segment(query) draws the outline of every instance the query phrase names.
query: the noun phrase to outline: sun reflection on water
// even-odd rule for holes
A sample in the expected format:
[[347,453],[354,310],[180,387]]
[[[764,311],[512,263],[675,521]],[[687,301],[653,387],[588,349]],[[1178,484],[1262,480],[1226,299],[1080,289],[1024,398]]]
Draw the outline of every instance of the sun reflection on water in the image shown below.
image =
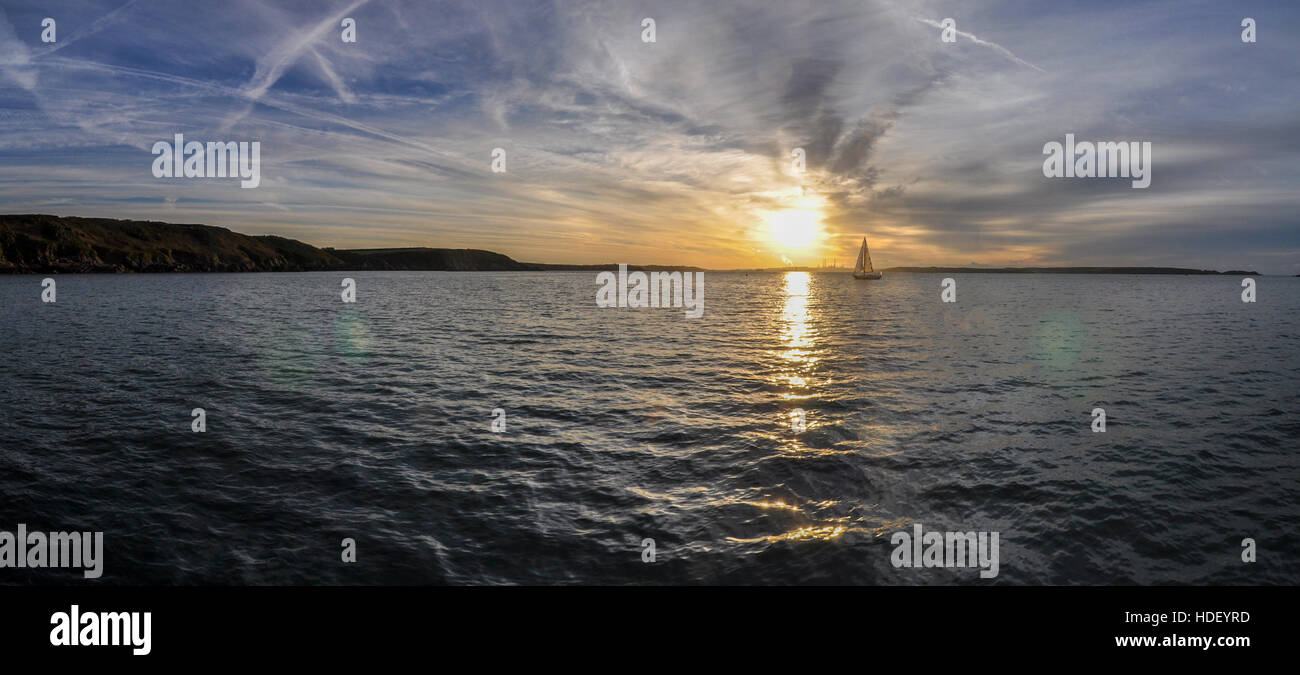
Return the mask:
[[[815,401],[825,381],[818,378],[818,335],[813,295],[815,278],[811,273],[790,271],[784,274],[782,292],[774,311],[772,327],[776,334],[773,372],[768,376],[769,382],[780,389],[779,396],[788,403],[780,419],[781,427],[772,431],[768,438],[776,442],[784,455],[811,460],[844,451],[805,445],[804,429],[792,430],[790,424],[796,410],[815,409]],[[779,529],[778,533],[747,537],[727,537],[732,543],[768,545],[783,542],[824,542],[836,540],[851,532],[861,532],[862,528],[854,526],[852,516],[838,515],[838,499],[789,503],[785,499],[769,497],[743,503],[764,513],[764,526]],[[807,417],[806,430],[812,430],[819,425]]]
[[786,384],[793,390],[784,394],[786,399],[802,399],[811,397],[806,390],[812,382],[811,376],[817,360],[813,353],[816,335],[811,325],[812,313],[809,305],[813,276],[807,272],[786,272],[784,279],[785,301],[781,316],[780,338],[783,346],[780,356],[787,366],[781,376]]

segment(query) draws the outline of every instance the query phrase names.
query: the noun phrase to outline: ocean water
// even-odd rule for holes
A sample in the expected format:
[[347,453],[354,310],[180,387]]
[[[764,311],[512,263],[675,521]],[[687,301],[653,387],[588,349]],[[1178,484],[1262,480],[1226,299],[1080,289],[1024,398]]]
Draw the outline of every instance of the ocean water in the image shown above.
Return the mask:
[[[1300,385],[1300,278],[1258,277],[1258,303],[1242,303],[1238,277],[956,274],[957,303],[940,303],[941,275],[893,274],[878,282],[856,282],[843,273],[706,273],[704,316],[691,320],[681,308],[607,309],[595,307],[595,273],[351,273],[58,276],[57,303],[42,304],[40,277],[0,277],[0,530],[103,530],[104,576],[92,583],[77,570],[0,569],[0,583],[406,584],[1294,584],[1300,581]],[[928,530],[999,532],[999,575],[981,580],[977,568],[894,568],[890,535],[918,523]],[[343,276],[357,279],[357,303],[339,300]],[[1256,539],[1258,562],[1241,562],[1241,540]],[[191,432],[191,409],[205,408],[207,433]],[[341,561],[342,539],[356,540],[356,563]],[[1106,410],[1106,432],[1091,431],[1095,407]],[[654,539],[654,562],[643,562],[643,540]],[[505,432],[490,429],[497,408],[504,410]],[[794,410],[804,410],[805,431],[792,428]]]

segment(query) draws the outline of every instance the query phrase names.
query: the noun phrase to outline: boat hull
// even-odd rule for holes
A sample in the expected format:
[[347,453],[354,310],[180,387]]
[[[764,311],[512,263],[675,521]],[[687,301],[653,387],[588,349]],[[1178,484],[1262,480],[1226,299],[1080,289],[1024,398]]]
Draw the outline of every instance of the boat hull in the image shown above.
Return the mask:
[[854,273],[853,277],[858,280],[880,280],[884,274],[880,272],[873,272],[871,273]]

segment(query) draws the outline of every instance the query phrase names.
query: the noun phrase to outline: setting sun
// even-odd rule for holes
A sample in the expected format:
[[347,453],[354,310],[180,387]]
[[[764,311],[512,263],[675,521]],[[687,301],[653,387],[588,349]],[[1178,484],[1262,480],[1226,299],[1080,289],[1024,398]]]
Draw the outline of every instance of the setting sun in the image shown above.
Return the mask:
[[820,207],[814,200],[805,198],[789,208],[771,212],[767,218],[770,239],[785,250],[806,248],[819,242],[824,236],[821,224],[822,213]]

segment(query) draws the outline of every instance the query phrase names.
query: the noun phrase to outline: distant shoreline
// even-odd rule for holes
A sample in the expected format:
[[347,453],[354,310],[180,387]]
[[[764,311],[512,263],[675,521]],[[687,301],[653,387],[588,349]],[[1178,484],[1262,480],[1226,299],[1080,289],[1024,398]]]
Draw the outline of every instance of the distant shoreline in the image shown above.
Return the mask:
[[[300,241],[272,235],[244,235],[216,226],[30,214],[0,215],[0,274],[106,273],[282,272],[301,271],[570,271],[593,272],[618,269],[618,263],[576,265],[518,262],[503,254],[474,249],[406,248],[355,249],[318,248]],[[1233,270],[1225,271],[1155,267],[934,267],[885,267],[885,273],[934,273],[1215,275],[1261,276],[1257,272]],[[805,267],[707,270],[732,273],[762,273],[794,271],[848,273],[848,269]],[[627,265],[629,271],[705,271],[700,267],[657,265]]]
[[1021,274],[1049,273],[1054,274],[1115,274],[1138,275],[1207,275],[1262,276],[1258,272],[1237,270],[1219,271],[1188,268],[1153,267],[1002,267],[998,268],[968,267],[897,267],[883,270],[887,272],[912,273],[988,273]]

